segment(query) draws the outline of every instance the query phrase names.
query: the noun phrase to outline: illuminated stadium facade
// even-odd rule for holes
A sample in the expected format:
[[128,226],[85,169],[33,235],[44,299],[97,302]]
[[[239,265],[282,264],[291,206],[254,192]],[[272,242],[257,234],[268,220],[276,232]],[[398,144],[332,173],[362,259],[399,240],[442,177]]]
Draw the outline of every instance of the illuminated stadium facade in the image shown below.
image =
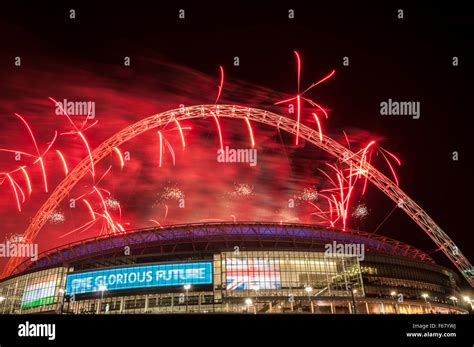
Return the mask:
[[76,242],[44,252],[36,261],[28,260],[17,267],[12,275],[0,281],[0,312],[4,314],[35,313],[92,314],[163,313],[326,313],[388,313],[467,313],[466,308],[461,306],[459,288],[460,278],[452,271],[438,265],[426,254],[404,243],[385,237],[358,231],[341,231],[312,225],[271,223],[239,222],[178,225],[162,228],[148,228],[110,236],[103,236]]

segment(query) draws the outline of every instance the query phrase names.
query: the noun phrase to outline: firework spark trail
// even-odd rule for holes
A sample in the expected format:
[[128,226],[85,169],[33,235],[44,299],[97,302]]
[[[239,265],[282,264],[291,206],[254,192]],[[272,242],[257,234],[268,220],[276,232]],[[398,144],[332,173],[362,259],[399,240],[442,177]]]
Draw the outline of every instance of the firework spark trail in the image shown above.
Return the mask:
[[223,89],[224,79],[224,70],[222,66],[219,66],[220,72],[220,83],[218,89],[218,94],[216,99],[215,104],[217,104],[219,100]]
[[68,168],[68,166],[64,157],[61,151],[60,150],[56,150],[56,152],[62,162],[65,174],[65,176],[67,176],[69,171]]
[[[88,113],[83,122],[81,126],[81,129],[85,129],[84,128],[87,124],[89,118],[92,112],[92,103],[89,103],[89,106]],[[98,121],[96,119],[94,126]],[[88,127],[89,128],[92,126]]]
[[89,221],[77,228],[70,231],[59,236],[59,238],[63,238],[76,232],[80,230],[81,230],[80,233],[81,233],[89,229],[93,226],[94,226],[97,220],[96,219],[94,215],[94,219],[90,221]]
[[[331,164],[325,164],[332,169],[336,176],[336,181],[323,170],[319,170],[328,180],[332,187],[321,191],[323,193],[331,193],[330,198],[324,194],[319,194],[327,200],[329,207],[329,212],[318,209],[320,211],[312,214],[324,217],[329,213],[329,224],[333,227],[340,220],[344,231],[346,229],[351,203],[351,199],[354,193],[356,184],[359,178],[363,175],[364,179],[362,191],[363,196],[366,191],[368,178],[367,171],[364,167],[371,162],[375,141],[370,141],[369,144],[354,154],[353,156],[361,155],[355,168],[351,163],[348,169],[342,170]],[[376,147],[382,154],[393,175],[397,186],[399,182],[394,169],[386,155],[377,147]],[[394,154],[382,149],[400,165],[401,161]],[[345,131],[344,134],[346,142],[350,147],[350,142]],[[333,218],[333,208],[337,215],[336,219]],[[347,175],[343,172],[349,171]]]
[[95,177],[95,173],[94,162],[92,156],[91,150],[87,141],[87,140],[80,130],[77,134],[79,135],[82,140],[83,141],[88,153],[91,164],[91,168],[92,176]]
[[[365,175],[364,176],[364,187],[363,185],[362,195],[364,195],[366,191],[368,182],[368,174],[367,174]],[[371,160],[372,152],[369,153],[369,158],[367,162],[370,164]],[[368,170],[367,170],[364,172],[368,173]]]
[[345,131],[343,129],[342,133],[343,132],[345,139],[349,149],[350,150],[351,148],[349,139]]
[[328,119],[328,115],[326,111],[322,106],[310,99],[306,98],[301,98],[306,101],[310,104],[310,105],[315,107],[319,109],[324,115],[326,119]]
[[117,147],[113,147],[114,152],[117,154],[120,161],[121,169],[125,168],[124,167],[124,160],[121,152]]
[[347,195],[344,209],[343,228],[343,230],[346,230],[347,222],[348,217],[349,213],[350,200],[354,187],[355,186],[349,186],[349,191]]
[[73,127],[75,129],[76,133],[80,131],[72,120],[68,114],[64,109],[61,104],[54,99],[55,98],[49,97],[48,98],[54,103],[56,107],[59,107],[63,114],[66,116],[70,123]]
[[17,188],[20,193],[22,197],[22,203],[25,203],[25,195],[22,188],[20,186],[16,181],[17,180],[13,180],[13,182]]
[[313,115],[316,121],[318,128],[320,142],[323,142],[323,137],[321,125],[319,119],[316,114],[317,113],[313,113]]
[[27,121],[21,116],[17,113],[15,113],[15,114],[23,123],[26,127],[34,144],[35,148],[37,152],[39,161],[41,166],[43,177],[44,186],[45,192],[48,192],[48,186],[46,172],[43,160],[38,147],[35,137],[31,128]]
[[112,169],[112,165],[109,165],[108,169],[107,169],[97,182],[94,182],[96,186],[97,185],[100,184],[102,180],[106,177],[111,170]]
[[[95,193],[94,189],[90,189],[92,190],[89,190],[80,195],[73,198],[75,200],[79,200],[88,195],[90,195],[95,194]],[[96,182],[94,182],[94,185],[96,185],[96,187],[105,176],[105,174],[104,174],[101,179]],[[110,169],[112,167],[108,167],[110,168],[105,172],[107,173]],[[89,186],[84,186],[84,188],[89,188]]]
[[167,139],[163,136],[163,139],[172,157],[173,165],[174,167],[175,165],[175,154],[173,149],[171,145]]
[[121,230],[118,226],[119,223],[115,222],[109,212],[104,212],[104,216],[105,216],[107,223],[108,221],[109,231],[110,229],[113,233],[117,233],[121,231]]
[[106,223],[103,229],[108,235],[109,231],[110,231],[113,233],[117,233],[119,230],[115,224],[115,223],[110,215],[107,211],[103,211],[105,212],[103,214],[99,213],[95,213],[98,215],[104,218],[106,222]]
[[23,173],[25,180],[27,184],[29,195],[31,195],[32,191],[32,187],[30,179],[25,167],[26,166],[21,166],[20,168]]
[[383,148],[383,147],[380,146],[376,148],[378,149],[378,150],[382,155],[391,172],[397,186],[399,185],[399,180],[395,170],[389,159],[385,154],[385,153],[391,158],[400,166],[401,166],[401,162],[399,158],[397,156]]
[[299,141],[299,130],[301,119],[301,108],[302,104],[301,101],[303,100],[307,102],[312,106],[318,108],[328,119],[328,115],[325,109],[320,105],[314,101],[308,98],[303,97],[304,94],[309,91],[313,88],[331,78],[335,74],[335,70],[332,70],[329,74],[319,81],[312,84],[306,89],[301,93],[300,92],[301,68],[302,62],[299,54],[297,51],[293,51],[296,57],[297,65],[297,96],[284,100],[275,103],[275,105],[286,103],[291,101],[296,100],[296,111],[297,115],[296,134],[295,144],[298,145]]
[[401,162],[399,158],[397,156],[383,148],[383,147],[380,146],[378,147],[390,156],[396,161],[399,166],[401,166]]
[[363,149],[361,158],[359,166],[359,178],[363,171],[364,172],[362,168],[364,164],[365,163],[367,162],[366,157],[367,159],[367,152],[371,146],[373,146],[375,143],[376,142],[372,140],[367,146]]
[[1,153],[2,152],[6,152],[24,155],[30,157],[36,157],[35,155],[25,152],[17,150],[2,148],[0,148]]
[[[124,231],[122,226],[119,227],[119,223],[115,222],[113,218],[108,211],[107,203],[102,194],[101,191],[105,192],[109,197],[111,194],[111,192],[105,189],[98,187],[94,185],[91,192],[82,195],[82,196],[87,195],[93,193],[97,194],[101,202],[103,209],[103,213],[95,212],[94,211],[90,203],[85,199],[81,199],[86,205],[94,221],[96,219],[96,215],[104,218],[106,223],[101,226],[100,236],[104,233],[109,233],[109,231],[113,233],[118,233],[116,232]],[[110,166],[104,175],[103,175],[101,179],[110,171]],[[121,208],[120,210],[120,219],[121,217]]]
[[165,206],[165,213],[163,218],[163,222],[165,222],[168,215],[168,209],[169,211],[168,206],[167,204],[163,205]]
[[248,129],[251,141],[251,147],[254,148],[255,146],[255,142],[253,132],[251,125],[251,124],[248,118],[245,118],[245,119]]
[[13,179],[12,178],[9,173],[6,173],[6,177],[8,178],[15,196],[17,204],[18,211],[22,212],[21,211],[21,206],[18,194],[16,187],[16,186]]
[[[2,179],[0,183],[0,185],[4,185],[3,184],[7,178],[11,186],[13,195],[14,195],[17,206],[18,211],[21,212],[21,203],[19,199],[17,188],[17,187],[20,188],[18,184],[16,182],[11,176],[10,173],[5,173],[0,173],[5,176]],[[22,194],[22,201],[24,204],[25,199],[24,194]]]
[[120,203],[118,203],[119,218],[121,221],[122,217],[122,209]]
[[[48,98],[55,103],[56,107],[59,107],[64,115],[66,115],[66,116],[70,123],[73,127],[75,131],[76,132],[71,132],[66,134],[76,134],[80,137],[84,144],[87,150],[91,164],[91,173],[93,178],[95,175],[95,171],[94,164],[91,152],[90,147],[85,137],[82,132],[85,129],[79,129],[72,120],[68,114],[61,105],[61,104],[51,97]],[[97,124],[96,122],[94,125]],[[84,125],[86,124],[85,122]]]
[[100,199],[105,212],[107,212],[107,206],[103,197],[99,189],[95,186],[93,188],[95,192],[96,192]]
[[299,53],[296,51],[294,51],[297,61],[297,93],[296,97],[285,100],[275,103],[275,105],[291,101],[296,99],[297,103],[297,109],[296,107],[297,117],[297,129],[296,140],[295,144],[298,145],[299,141],[299,130],[301,111],[301,104],[300,85],[301,65],[301,61]]
[[395,182],[397,186],[399,185],[399,181],[395,171],[389,160],[382,151],[378,151],[381,153],[389,167],[395,180]]
[[159,165],[160,169],[162,167],[163,153],[163,136],[161,132],[162,131],[158,131],[159,139]]
[[[85,199],[80,199],[83,201],[92,217],[92,220],[86,223],[80,227],[73,230],[61,236],[64,237],[69,235],[81,229],[80,233],[84,232],[94,226],[95,222],[98,220],[96,216],[102,217],[105,221],[105,224],[102,225],[99,235],[106,233],[116,233],[120,231],[125,232],[125,230],[121,224],[117,222],[115,222],[110,214],[107,210],[107,205],[100,192],[100,190],[105,191],[108,195],[110,192],[102,188],[98,188],[94,186],[93,192],[97,193],[101,201],[104,208],[104,213],[99,213],[94,211],[90,203]],[[121,217],[121,209],[120,211],[120,219]]]
[[334,226],[334,222],[332,221],[333,211],[333,207],[332,202],[329,198],[328,201],[330,209],[330,217],[331,221],[330,223],[333,228]]
[[58,133],[56,130],[53,138],[48,145],[48,147],[46,149],[39,158],[34,161],[33,164],[35,164],[39,162],[40,158],[42,158],[47,154],[54,144],[57,139],[58,135]]
[[316,86],[324,82],[329,79],[335,74],[335,70],[332,70],[329,74],[317,82],[314,83],[307,88],[302,94],[304,94]]
[[327,216],[325,216],[329,213],[332,214],[332,209],[329,211],[324,211],[317,205],[311,201],[306,201],[315,208],[319,210],[319,212],[314,212],[310,214],[312,215],[316,215],[323,218],[326,222],[330,222],[332,220]]
[[220,142],[220,147],[222,152],[224,150],[223,147],[223,138],[221,129],[220,124],[218,118],[215,113],[211,110],[209,110],[213,117],[216,123],[217,128]]
[[149,219],[149,221],[150,221],[157,224],[160,228],[164,228],[162,226],[159,222],[154,219]]
[[100,190],[104,192],[109,196],[111,195],[111,192],[110,191],[103,188],[97,188]]
[[[372,140],[366,147],[362,150],[361,158],[360,157],[358,172],[356,172],[357,177],[360,178],[362,174],[364,177],[364,184],[362,192],[362,195],[364,195],[366,191],[368,180],[368,169],[363,169],[363,166],[368,163],[370,164],[370,160],[372,152],[370,150],[369,154],[369,158],[367,161],[368,152],[370,148],[374,145],[375,145],[375,141]],[[360,151],[355,154],[357,154],[361,151]]]
[[[351,202],[351,198],[353,194],[354,188],[357,182],[357,175],[353,173],[353,168],[350,164],[350,168],[345,170],[341,170],[334,165],[327,163],[326,164],[334,173],[336,177],[335,181],[326,173],[320,169],[320,170],[329,180],[333,187],[321,190],[320,195],[328,201],[330,218],[329,224],[332,228],[341,219],[342,229],[346,231]],[[338,217],[333,220],[333,205]],[[322,193],[331,193],[330,197],[329,197]],[[343,171],[348,171],[347,176]]]
[[[83,133],[89,129],[93,127],[97,124],[98,124],[98,120],[96,120],[88,126],[84,128],[81,128],[81,132],[83,132]],[[63,132],[59,134],[61,135],[73,135],[77,134],[77,131],[66,131],[68,132]]]
[[83,199],[82,200],[87,207],[90,213],[93,220],[96,220],[96,217],[94,213],[93,209],[91,205],[88,201],[89,200]]
[[[56,141],[58,135],[57,130],[54,134],[53,138],[44,152],[41,154],[39,150],[38,144],[34,135],[33,131],[31,127],[28,123],[22,116],[17,113],[14,114],[20,119],[27,129],[30,136],[37,152],[37,156],[31,154],[26,152],[14,150],[6,149],[0,149],[0,151],[4,152],[8,152],[19,153],[25,155],[29,157],[34,157],[37,159],[32,163],[34,164],[40,163],[43,175],[43,180],[44,184],[45,192],[48,192],[48,182],[46,174],[46,170],[44,165],[43,158],[48,152]],[[22,203],[26,202],[25,201],[25,195],[21,187],[11,175],[18,171],[22,171],[28,188],[29,195],[31,195],[32,190],[31,181],[25,168],[25,166],[21,166],[13,170],[6,176],[13,185],[13,192],[17,201],[17,206],[19,201],[18,196],[18,190],[22,196]],[[21,204],[19,210],[21,213]],[[6,175],[6,172],[1,174]]]
[[[88,126],[88,127],[81,129],[82,132],[84,132],[91,128],[97,124],[98,124],[98,120],[95,121]],[[68,133],[63,133],[66,134]]]
[[182,143],[183,150],[184,150],[186,146],[184,137],[183,130],[178,120],[174,120],[179,130],[180,135]]
[[321,169],[317,169],[327,177],[334,186],[337,186],[333,179],[323,170]]

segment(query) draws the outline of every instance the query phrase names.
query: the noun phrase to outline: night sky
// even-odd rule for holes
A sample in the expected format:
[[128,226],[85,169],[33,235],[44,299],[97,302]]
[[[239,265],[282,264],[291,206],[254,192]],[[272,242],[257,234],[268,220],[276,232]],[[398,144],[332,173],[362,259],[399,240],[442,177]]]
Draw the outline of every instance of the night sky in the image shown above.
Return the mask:
[[[220,103],[236,104],[265,109],[291,117],[286,106],[274,106],[275,102],[295,95],[297,89],[294,49],[300,53],[302,60],[301,88],[305,87],[336,69],[335,77],[309,91],[308,96],[326,108],[330,118],[322,120],[323,132],[344,145],[343,129],[351,139],[351,149],[360,149],[372,139],[401,158],[402,165],[396,168],[402,189],[424,209],[453,240],[471,262],[474,255],[469,221],[472,213],[471,129],[469,119],[472,113],[472,18],[464,8],[417,8],[404,3],[369,8],[354,5],[310,6],[288,1],[286,5],[227,5],[214,6],[179,4],[150,7],[133,3],[104,6],[64,2],[61,6],[43,5],[6,7],[0,13],[0,147],[36,153],[24,126],[13,114],[18,113],[27,119],[36,134],[40,150],[44,150],[56,131],[68,132],[72,128],[65,118],[55,115],[55,105],[47,98],[95,101],[97,125],[85,132],[92,149],[123,128],[148,116],[184,105],[214,103],[218,89],[220,64],[225,70],[225,81]],[[215,157],[219,143],[213,119],[208,119],[185,122],[186,149],[182,151],[179,133],[171,127],[162,132],[176,153],[176,166],[166,148],[162,168],[158,168],[159,144],[156,129],[144,134],[121,146],[121,151],[130,151],[131,159],[121,171],[116,155],[107,156],[96,168],[101,176],[111,164],[112,169],[100,184],[122,208],[121,222],[128,229],[152,226],[152,218],[164,225],[207,220],[250,220],[322,223],[309,213],[315,210],[304,201],[291,210],[286,207],[289,197],[297,200],[306,189],[323,190],[329,182],[318,172],[334,160],[310,144],[294,145],[294,137],[271,128],[254,124],[258,163],[254,169],[244,164],[218,164]],[[48,195],[43,189],[41,169],[28,158],[18,164],[11,153],[3,152],[0,156],[0,172],[9,172],[21,165],[30,165],[33,190],[18,213],[11,187],[3,175],[0,188],[0,240],[23,232]],[[82,203],[72,210],[64,201],[57,210],[66,219],[46,224],[38,238],[41,251],[69,242],[98,235],[101,223],[82,233],[65,234],[91,220]],[[400,210],[396,210],[376,232],[429,251],[439,264],[450,266],[446,258],[416,224]],[[365,205],[369,213],[364,219],[348,218],[349,227],[373,232],[394,207],[394,203],[370,184],[365,196],[358,188],[351,206]],[[71,170],[87,154],[79,137],[61,134],[45,160],[51,192],[64,177],[61,164],[54,150],[61,149]],[[225,144],[233,148],[249,148],[249,138],[245,122],[238,120],[221,120]],[[388,100],[421,102],[421,119],[400,115],[380,115],[380,103]],[[72,198],[91,190],[91,177],[86,177],[71,192]],[[301,122],[315,129],[313,109],[305,105]],[[386,175],[392,177],[382,158],[374,152],[372,163]],[[181,209],[170,194],[184,194],[186,207]],[[295,9],[295,19],[288,19],[288,9]],[[404,19],[397,19],[398,9],[404,9]],[[130,66],[123,66],[126,55],[132,60]],[[185,19],[178,18],[180,8],[185,9]],[[21,187],[26,187],[20,175],[15,174]],[[459,160],[453,161],[453,151],[459,151]],[[21,57],[21,66],[15,66],[15,57]],[[234,66],[234,57],[240,57],[240,66]],[[349,57],[349,66],[343,66],[343,57]],[[453,66],[453,57],[459,57],[459,66]],[[70,19],[70,9],[74,9],[76,18]],[[74,118],[79,125],[84,119]],[[92,194],[89,200],[98,203]]]

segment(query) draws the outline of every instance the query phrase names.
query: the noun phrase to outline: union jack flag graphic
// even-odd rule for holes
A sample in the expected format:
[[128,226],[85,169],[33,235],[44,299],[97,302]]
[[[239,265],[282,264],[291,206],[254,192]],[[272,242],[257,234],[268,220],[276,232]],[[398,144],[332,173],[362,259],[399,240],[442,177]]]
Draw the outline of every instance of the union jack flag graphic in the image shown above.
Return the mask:
[[226,258],[226,282],[227,290],[244,290],[267,289],[281,289],[281,284],[280,271],[278,262],[274,259],[259,257],[252,258]]

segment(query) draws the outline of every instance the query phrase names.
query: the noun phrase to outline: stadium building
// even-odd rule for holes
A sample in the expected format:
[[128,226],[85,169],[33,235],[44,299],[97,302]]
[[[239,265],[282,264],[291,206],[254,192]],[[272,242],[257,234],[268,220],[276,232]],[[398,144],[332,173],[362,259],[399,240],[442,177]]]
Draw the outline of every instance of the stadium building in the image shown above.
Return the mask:
[[411,246],[389,238],[364,232],[327,229],[314,225],[242,222],[176,225],[168,227],[142,229],[121,234],[97,237],[68,244],[42,253],[36,261],[28,260],[16,268],[13,275],[0,281],[0,314],[50,313],[79,314],[208,313],[246,313],[250,314],[273,313],[373,314],[466,313],[468,309],[461,303],[459,289],[460,279],[453,271],[438,265],[426,254]]

